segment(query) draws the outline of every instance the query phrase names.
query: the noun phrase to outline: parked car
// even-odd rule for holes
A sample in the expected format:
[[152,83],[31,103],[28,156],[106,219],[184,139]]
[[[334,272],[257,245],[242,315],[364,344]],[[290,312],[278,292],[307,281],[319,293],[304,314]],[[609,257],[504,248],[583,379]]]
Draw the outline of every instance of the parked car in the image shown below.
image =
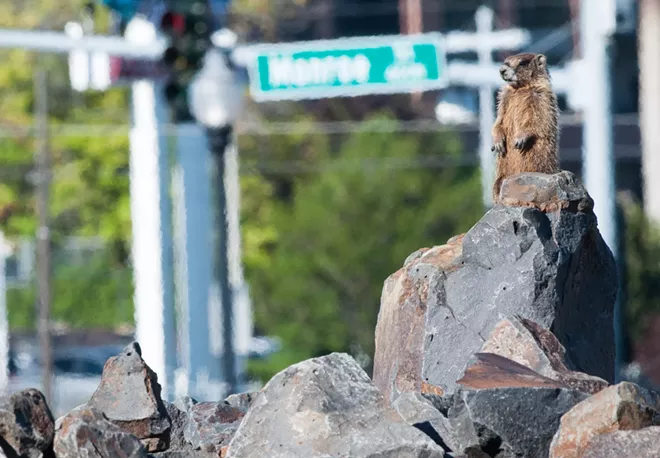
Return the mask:
[[[49,403],[54,415],[57,417],[88,401],[100,383],[103,367],[108,358],[121,352],[124,347],[117,345],[109,345],[98,347],[72,347],[55,351],[53,357],[53,376],[52,399]],[[43,389],[40,366],[38,359],[32,355],[18,354],[11,354],[10,359],[10,367],[16,368],[10,376],[8,389],[9,393],[28,388]]]

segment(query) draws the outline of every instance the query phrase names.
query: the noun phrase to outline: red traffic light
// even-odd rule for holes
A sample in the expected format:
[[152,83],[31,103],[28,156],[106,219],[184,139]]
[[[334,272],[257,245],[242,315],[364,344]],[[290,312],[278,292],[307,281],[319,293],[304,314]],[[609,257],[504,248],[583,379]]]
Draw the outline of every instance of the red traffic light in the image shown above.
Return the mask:
[[176,33],[181,34],[185,31],[185,19],[184,15],[174,12],[168,11],[161,17],[161,29],[166,32],[172,31]]

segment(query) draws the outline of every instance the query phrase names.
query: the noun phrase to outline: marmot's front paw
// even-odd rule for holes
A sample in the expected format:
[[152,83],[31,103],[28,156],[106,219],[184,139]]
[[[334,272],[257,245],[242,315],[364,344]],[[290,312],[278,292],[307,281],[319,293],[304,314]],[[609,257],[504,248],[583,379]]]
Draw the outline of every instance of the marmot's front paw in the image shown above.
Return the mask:
[[495,152],[500,155],[504,155],[505,151],[505,138],[503,137],[495,137],[493,146],[491,147],[491,151]]
[[528,135],[523,135],[521,136],[516,138],[514,144],[516,149],[524,150],[529,148],[527,147],[531,146],[531,143],[532,137]]

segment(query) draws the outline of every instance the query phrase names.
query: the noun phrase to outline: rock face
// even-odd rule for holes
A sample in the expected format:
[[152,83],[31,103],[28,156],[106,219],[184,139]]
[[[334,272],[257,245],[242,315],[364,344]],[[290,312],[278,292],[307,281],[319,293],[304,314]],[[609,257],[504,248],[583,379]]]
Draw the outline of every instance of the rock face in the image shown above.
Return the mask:
[[470,357],[482,347],[495,326],[502,318],[518,316],[537,323],[544,329],[552,331],[564,348],[568,369],[594,375],[610,383],[613,379],[614,343],[612,322],[613,306],[617,291],[617,274],[613,256],[599,234],[592,201],[584,188],[569,171],[556,174],[520,174],[504,181],[501,194],[505,205],[496,205],[466,234],[452,239],[446,245],[420,250],[406,260],[403,267],[385,281],[377,324],[373,376],[374,382],[390,402],[403,392],[431,387],[438,392],[452,392]]
[[[644,428],[648,426],[660,424],[660,395],[651,393],[643,388],[628,382],[624,382],[608,388],[585,400],[574,407],[562,417],[560,427],[553,440],[550,452],[550,458],[581,458],[593,439],[600,435],[619,430],[635,430]],[[657,452],[660,456],[660,436],[658,436]]]
[[81,408],[71,412],[63,418],[56,435],[54,448],[57,458],[77,458],[81,457],[94,458],[146,458],[147,454],[145,448],[135,436],[122,430],[114,424],[105,419],[102,413],[93,408]]
[[458,451],[466,453],[470,450],[479,449],[491,456],[510,456],[530,458],[536,458],[547,455],[551,440],[563,414],[588,395],[574,390],[544,387],[525,387],[523,388],[501,388],[463,391],[458,394],[456,404],[449,412],[449,421],[453,428]]
[[634,431],[618,431],[602,435],[595,437],[591,444],[583,456],[583,458],[657,458],[660,454],[660,426],[656,426]]
[[38,458],[45,455],[52,447],[54,436],[54,420],[51,412],[42,393],[35,389],[27,389],[16,393],[7,398],[3,399],[0,405],[0,446],[5,455],[9,457],[18,455],[33,458]]
[[170,422],[167,412],[160,395],[160,387],[158,383],[156,374],[149,368],[142,358],[139,345],[135,342],[125,348],[121,354],[108,360],[105,365],[100,384],[87,405],[103,413],[105,417],[123,430],[131,433],[142,440],[148,451],[164,450],[167,446],[167,436],[170,426]]
[[371,383],[367,375],[349,355],[337,353],[305,361],[294,365],[276,375],[268,382],[254,402],[235,434],[226,453],[226,458],[260,457],[279,458],[309,458],[335,456],[358,458],[394,457],[407,458],[443,458],[443,450],[422,432],[406,423],[394,410],[386,407],[383,397]]

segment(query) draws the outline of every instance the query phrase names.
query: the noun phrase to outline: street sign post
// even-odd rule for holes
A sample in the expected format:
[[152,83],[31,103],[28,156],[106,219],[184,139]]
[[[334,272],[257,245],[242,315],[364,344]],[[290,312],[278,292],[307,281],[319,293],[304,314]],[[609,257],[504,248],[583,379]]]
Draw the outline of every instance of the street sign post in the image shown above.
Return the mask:
[[447,86],[445,51],[441,34],[426,34],[349,38],[303,42],[252,45],[248,47],[247,66],[250,73],[250,95],[257,101],[314,99],[372,94],[407,93],[441,88]]

